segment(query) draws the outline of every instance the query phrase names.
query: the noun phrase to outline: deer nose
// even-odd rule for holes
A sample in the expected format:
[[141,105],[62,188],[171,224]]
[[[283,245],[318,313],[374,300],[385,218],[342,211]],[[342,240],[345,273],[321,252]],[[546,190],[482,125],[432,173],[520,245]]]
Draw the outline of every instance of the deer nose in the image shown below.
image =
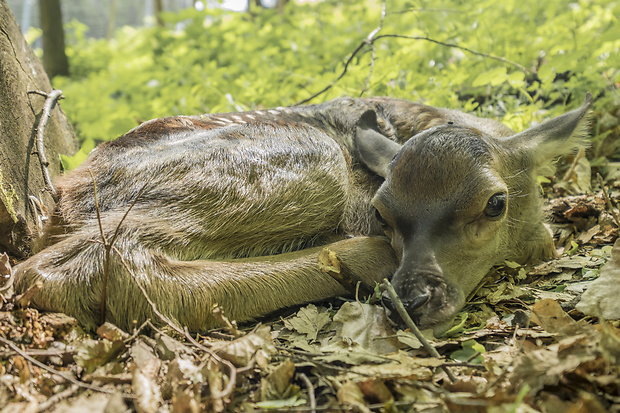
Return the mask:
[[[407,300],[403,300],[402,303],[406,311],[415,321],[417,317],[414,313],[418,309],[428,303],[431,297],[429,292],[425,292],[411,299]],[[398,312],[394,303],[386,292],[384,292],[381,297],[382,302],[386,308],[390,310],[392,314],[396,315]]]
[[413,298],[414,299],[403,301],[403,305],[407,313],[411,315],[414,311],[423,306],[430,300],[430,293],[426,292]]

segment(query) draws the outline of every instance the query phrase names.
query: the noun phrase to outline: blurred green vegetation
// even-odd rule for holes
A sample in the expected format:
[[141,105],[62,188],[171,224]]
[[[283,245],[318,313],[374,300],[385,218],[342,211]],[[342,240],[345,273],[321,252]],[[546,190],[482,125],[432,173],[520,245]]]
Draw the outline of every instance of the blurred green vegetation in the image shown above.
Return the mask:
[[[296,104],[324,88],[340,75],[349,56],[380,23],[381,3],[377,1],[330,0],[313,4],[289,4],[283,15],[273,10],[256,10],[257,15],[210,10],[199,12],[192,9],[163,15],[166,27],[119,29],[111,42],[86,38],[86,27],[74,21],[67,25],[71,78],[54,78],[55,87],[63,90],[66,99],[62,104],[84,146],[75,160],[79,161],[98,142],[113,139],[148,119],[170,115],[236,111]],[[382,29],[377,36],[389,34],[424,37],[461,47],[453,47],[429,41],[389,37],[376,38],[374,67],[364,96],[385,95],[496,117],[517,130],[580,105],[587,91],[593,92],[599,117],[620,115],[612,111],[619,106],[620,66],[620,1],[597,1],[481,0],[474,3],[462,0],[388,0]],[[372,50],[368,44],[352,60],[344,77],[312,104],[345,95],[360,96],[371,68]],[[609,141],[619,129],[609,125],[598,131],[592,157],[616,157],[617,144]],[[505,61],[475,54],[463,49],[500,57]]]

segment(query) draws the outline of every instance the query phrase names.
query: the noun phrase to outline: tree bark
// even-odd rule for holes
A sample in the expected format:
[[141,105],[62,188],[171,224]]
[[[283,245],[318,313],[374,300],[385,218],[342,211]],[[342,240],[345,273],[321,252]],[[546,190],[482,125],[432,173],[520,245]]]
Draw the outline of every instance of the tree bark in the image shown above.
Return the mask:
[[157,26],[162,27],[164,27],[164,23],[162,19],[161,18],[161,14],[163,11],[163,1],[161,0],[155,0],[154,4],[154,8],[157,25]]
[[[55,206],[51,195],[47,192],[39,159],[35,153],[37,129],[46,96],[28,92],[39,91],[50,93],[52,89],[48,78],[41,64],[25,40],[5,0],[0,0],[0,216],[0,252],[5,251],[17,257],[23,257],[28,255],[33,238],[39,233],[41,214],[34,205],[38,203],[44,214],[53,212]],[[56,105],[44,131],[46,155],[50,162],[49,171],[53,178],[60,173],[59,153],[72,155],[77,149],[73,132],[64,112]]]
[[53,79],[56,75],[69,76],[69,67],[65,49],[64,33],[60,0],[39,0],[40,16],[41,24],[43,35],[43,64],[49,77]]

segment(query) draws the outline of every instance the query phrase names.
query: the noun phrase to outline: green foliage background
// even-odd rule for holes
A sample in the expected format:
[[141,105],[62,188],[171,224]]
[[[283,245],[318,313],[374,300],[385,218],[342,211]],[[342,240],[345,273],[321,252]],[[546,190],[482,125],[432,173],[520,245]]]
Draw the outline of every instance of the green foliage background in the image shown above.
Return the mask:
[[[70,78],[54,78],[55,87],[63,90],[66,100],[61,104],[74,124],[83,146],[73,163],[80,161],[98,142],[113,139],[145,120],[169,115],[237,111],[296,104],[326,87],[343,71],[346,60],[362,41],[380,24],[381,5],[379,1],[327,1],[311,4],[289,4],[283,15],[273,10],[258,10],[256,15],[209,10],[202,12],[190,9],[180,13],[163,15],[166,28],[120,28],[111,42],[86,38],[86,27],[76,22],[68,23],[68,51],[72,73]],[[499,118],[519,131],[531,123],[578,106],[588,90],[596,96],[598,111],[618,107],[620,100],[616,87],[620,86],[620,1],[599,1],[482,0],[475,2],[455,0],[387,0],[385,20],[378,36],[388,34],[424,37],[462,47],[456,48],[429,41],[387,37],[374,41],[376,59],[364,96],[383,95],[398,97]],[[312,101],[318,103],[341,95],[360,96],[370,72],[372,51],[368,44],[352,60],[346,75],[325,93]],[[617,145],[608,143],[611,131],[599,131],[593,157],[615,157]],[[501,57],[504,61],[474,54],[461,48]]]

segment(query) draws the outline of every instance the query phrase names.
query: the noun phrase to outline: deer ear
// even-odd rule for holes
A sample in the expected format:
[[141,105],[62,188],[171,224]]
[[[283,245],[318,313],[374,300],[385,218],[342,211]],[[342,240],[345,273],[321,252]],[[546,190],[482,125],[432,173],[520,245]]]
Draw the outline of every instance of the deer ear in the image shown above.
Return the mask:
[[376,112],[372,110],[368,110],[362,114],[356,126],[356,131],[354,139],[354,144],[360,161],[376,174],[385,178],[388,172],[388,166],[396,154],[401,149],[401,145],[391,140],[379,132],[380,129],[378,124]]
[[550,161],[557,157],[567,153],[576,148],[585,146],[587,142],[587,113],[592,101],[592,95],[587,93],[584,104],[580,108],[544,122],[506,139],[504,141],[508,148],[524,152],[533,161],[534,167],[544,166]]

